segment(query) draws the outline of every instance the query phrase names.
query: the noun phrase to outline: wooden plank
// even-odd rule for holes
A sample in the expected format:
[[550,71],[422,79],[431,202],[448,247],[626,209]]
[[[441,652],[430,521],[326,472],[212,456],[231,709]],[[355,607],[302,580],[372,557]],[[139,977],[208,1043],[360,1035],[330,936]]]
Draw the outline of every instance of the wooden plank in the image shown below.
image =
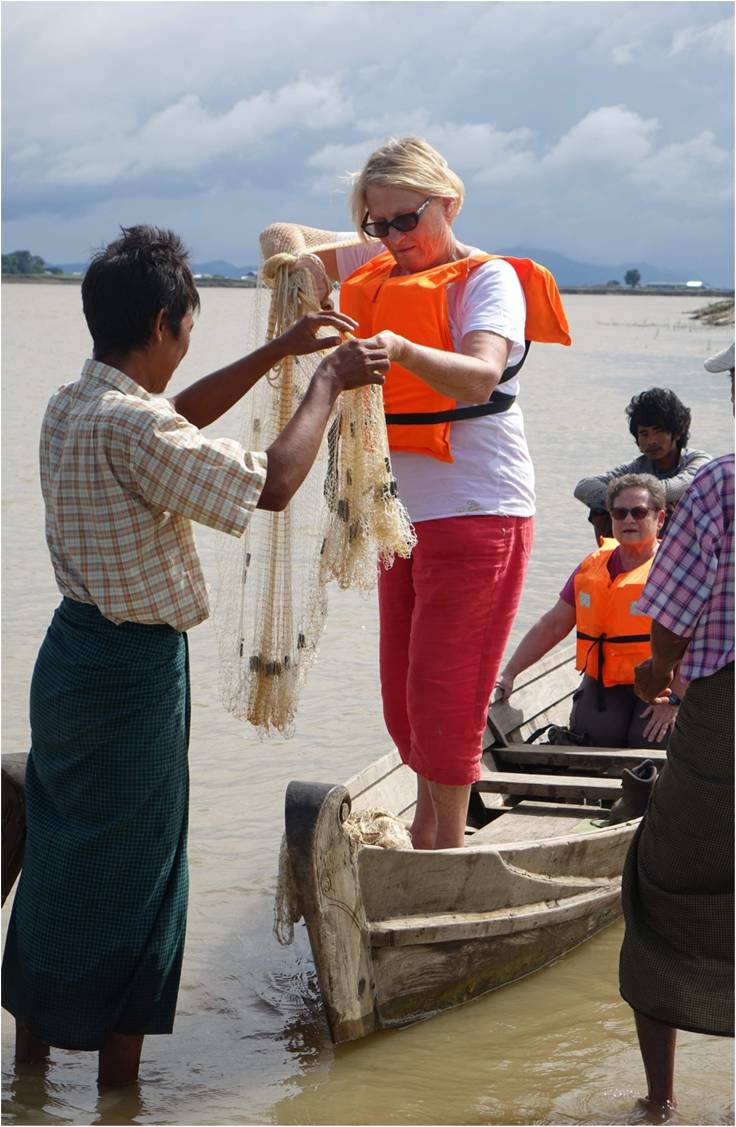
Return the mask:
[[294,781],[287,786],[285,809],[286,836],[294,881],[298,890],[300,907],[307,927],[332,1038],[337,1043],[366,1035],[376,1028],[372,960],[365,927],[353,845],[341,826],[351,803],[345,787]]
[[2,899],[3,903],[10,892],[22,866],[26,835],[25,812],[25,772],[28,753],[4,753],[2,757]]
[[[589,885],[596,872],[579,870],[572,878],[561,870],[561,862],[554,877],[550,878],[535,853],[532,871],[526,871],[514,861],[509,865],[500,857],[498,847],[470,849],[464,846],[450,850],[388,850],[365,845],[358,852],[358,871],[365,915],[369,923],[391,917],[452,912],[488,912],[575,894]],[[529,848],[523,842],[519,849]],[[608,875],[601,866],[603,876]]]
[[502,749],[495,749],[495,756],[499,762],[533,766],[544,765],[566,767],[589,770],[621,769],[634,767],[645,759],[649,759],[656,764],[665,764],[667,751],[650,749],[630,749],[587,747],[544,746],[521,744],[514,744]]
[[533,730],[548,722],[544,715],[557,705],[564,704],[564,722],[568,721],[572,694],[579,686],[581,676],[570,663],[549,673],[543,681],[535,681],[519,689],[515,688],[508,699],[491,705],[490,716],[497,728],[507,737],[523,725]]
[[473,785],[477,790],[489,790],[496,793],[557,798],[592,799],[614,799],[620,796],[621,786],[620,780],[579,776],[562,776],[531,774],[519,774],[511,772],[488,772],[483,778]]
[[596,808],[566,804],[543,803],[524,800],[472,834],[464,844],[469,848],[501,842],[530,841],[572,832],[583,825],[590,829],[590,820],[602,812]]
[[392,771],[403,765],[398,752],[394,749],[371,763],[351,778],[344,784],[350,795],[352,800],[378,781],[390,775]]
[[548,927],[554,924],[589,914],[595,905],[611,903],[619,894],[620,879],[606,879],[575,895],[486,912],[461,912],[416,916],[387,918],[371,925],[369,941],[372,947],[397,947],[495,937]]

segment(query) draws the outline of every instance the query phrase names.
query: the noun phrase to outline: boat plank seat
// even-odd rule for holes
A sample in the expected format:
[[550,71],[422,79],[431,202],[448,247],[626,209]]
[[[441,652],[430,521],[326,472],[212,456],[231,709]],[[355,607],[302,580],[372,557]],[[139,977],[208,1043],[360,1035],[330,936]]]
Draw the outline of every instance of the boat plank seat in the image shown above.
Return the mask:
[[533,841],[546,837],[588,831],[594,828],[591,824],[591,818],[601,816],[602,811],[589,806],[540,802],[525,799],[468,836],[464,845],[471,847],[498,842],[513,842]]
[[494,749],[494,756],[499,764],[514,764],[522,766],[550,766],[572,768],[583,770],[599,770],[632,768],[647,758],[659,766],[666,762],[666,750],[647,749],[586,747],[569,747],[558,745],[543,745],[511,744],[507,747]]
[[565,776],[517,773],[508,771],[484,771],[481,779],[473,785],[476,790],[510,795],[531,797],[568,798],[579,800],[615,799],[621,795],[621,783],[619,779],[581,776]]

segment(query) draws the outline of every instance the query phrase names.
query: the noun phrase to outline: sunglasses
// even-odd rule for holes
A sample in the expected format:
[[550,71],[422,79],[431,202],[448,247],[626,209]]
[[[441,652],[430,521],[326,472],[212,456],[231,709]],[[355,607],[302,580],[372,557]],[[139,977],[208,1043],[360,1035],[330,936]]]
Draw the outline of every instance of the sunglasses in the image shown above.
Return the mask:
[[360,227],[366,235],[377,238],[386,238],[391,227],[400,232],[407,232],[416,228],[423,212],[434,197],[429,196],[415,211],[401,214],[396,216],[391,220],[382,219],[373,221],[369,220],[367,211]]
[[649,507],[639,505],[632,508],[617,507],[613,507],[610,511],[612,518],[618,521],[623,521],[630,513],[636,521],[643,521],[651,510]]

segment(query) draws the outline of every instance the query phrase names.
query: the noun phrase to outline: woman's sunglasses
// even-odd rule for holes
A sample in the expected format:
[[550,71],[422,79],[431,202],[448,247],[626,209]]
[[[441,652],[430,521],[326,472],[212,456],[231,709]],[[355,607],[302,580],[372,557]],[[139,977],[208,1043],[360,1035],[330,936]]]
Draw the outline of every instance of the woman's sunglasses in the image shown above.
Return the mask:
[[636,521],[640,521],[644,520],[650,511],[655,511],[645,506],[636,506],[632,508],[614,507],[610,510],[612,518],[618,521],[623,521],[630,513]]
[[373,221],[369,220],[367,211],[360,227],[366,235],[377,238],[386,238],[391,227],[401,232],[407,232],[416,228],[423,212],[434,197],[429,196],[415,211],[401,214],[396,216],[391,220],[382,219]]

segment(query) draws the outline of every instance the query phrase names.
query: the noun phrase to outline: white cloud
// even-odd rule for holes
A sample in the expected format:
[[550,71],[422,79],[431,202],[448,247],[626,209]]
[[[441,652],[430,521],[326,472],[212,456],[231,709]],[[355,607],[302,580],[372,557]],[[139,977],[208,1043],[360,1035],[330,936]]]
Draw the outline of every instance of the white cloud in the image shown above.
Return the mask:
[[267,91],[237,102],[221,114],[207,112],[197,95],[189,94],[147,118],[138,128],[125,132],[111,131],[102,138],[66,149],[47,173],[47,180],[60,184],[108,184],[120,178],[135,178],[153,171],[186,172],[206,167],[214,159],[231,155],[235,158],[242,147],[257,144],[269,136],[290,128],[325,129],[343,123],[352,117],[352,103],[334,76],[313,81],[303,78],[272,91]]
[[322,147],[310,155],[305,162],[308,167],[316,170],[318,175],[312,179],[310,187],[314,193],[332,193],[341,188],[347,192],[350,174],[360,169],[370,155],[382,142],[381,138],[375,137],[353,144],[331,144]]
[[675,56],[689,50],[701,47],[708,52],[713,53],[734,54],[734,21],[732,17],[706,27],[690,26],[679,29],[674,33],[670,55]]
[[640,186],[650,199],[685,205],[695,210],[707,210],[716,205],[728,202],[733,197],[733,168],[732,155],[717,145],[713,132],[705,131],[686,142],[667,145],[632,167],[629,174],[631,182]]
[[614,169],[622,169],[647,156],[651,149],[650,136],[660,127],[657,118],[644,118],[622,105],[601,107],[589,113],[569,130],[557,143],[543,159],[548,168],[605,166]]
[[625,66],[632,62],[635,56],[642,46],[641,42],[636,41],[631,43],[621,44],[613,47],[611,51],[611,57],[614,64],[618,66]]

